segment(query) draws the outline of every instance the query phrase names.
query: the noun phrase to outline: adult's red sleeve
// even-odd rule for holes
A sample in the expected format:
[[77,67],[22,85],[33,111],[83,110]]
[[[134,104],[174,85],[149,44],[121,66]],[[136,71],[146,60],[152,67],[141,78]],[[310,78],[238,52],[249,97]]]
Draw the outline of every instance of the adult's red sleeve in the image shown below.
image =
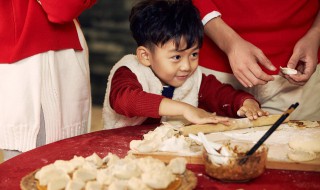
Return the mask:
[[97,0],[40,0],[42,6],[44,10],[48,16],[48,20],[55,23],[64,23],[69,22],[76,18],[85,10],[89,8],[95,4]]
[[128,117],[141,116],[146,117],[159,118],[159,108],[161,101],[164,97],[160,95],[148,93],[143,90],[141,85],[138,81],[136,75],[130,70],[126,67],[120,67],[115,73],[112,80],[111,87],[110,95],[109,99],[111,107],[119,114],[124,115]]
[[243,104],[246,99],[255,99],[252,95],[243,91],[239,90],[235,90],[231,85],[227,84],[223,84],[217,80],[215,76],[211,75],[206,76],[203,74],[202,82],[200,87],[199,98],[199,107],[206,110],[210,112],[216,112],[217,115],[230,117],[238,117],[236,113],[240,108]]
[[216,11],[220,12],[215,4],[210,0],[192,0],[194,5],[197,7],[200,12],[200,16],[202,20],[207,14],[208,14],[214,11]]

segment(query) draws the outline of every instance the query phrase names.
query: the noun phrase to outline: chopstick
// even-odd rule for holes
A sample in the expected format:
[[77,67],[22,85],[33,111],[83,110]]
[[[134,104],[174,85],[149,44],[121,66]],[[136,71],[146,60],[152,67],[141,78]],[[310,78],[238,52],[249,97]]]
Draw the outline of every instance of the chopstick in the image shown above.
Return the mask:
[[247,157],[239,161],[240,164],[244,164],[247,161],[248,157],[249,156],[253,154],[264,142],[282,123],[298,106],[299,104],[297,101],[296,103],[291,105],[281,116],[272,126],[259,140],[246,154]]

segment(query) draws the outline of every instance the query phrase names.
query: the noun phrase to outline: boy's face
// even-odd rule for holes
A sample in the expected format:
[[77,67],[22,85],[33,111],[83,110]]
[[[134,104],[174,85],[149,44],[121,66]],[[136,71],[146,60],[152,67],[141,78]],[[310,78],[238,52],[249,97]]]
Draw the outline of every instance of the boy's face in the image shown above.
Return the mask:
[[177,51],[173,39],[162,46],[155,46],[149,58],[151,68],[155,74],[161,81],[163,83],[174,87],[178,87],[182,86],[187,79],[193,74],[196,69],[198,65],[198,59],[199,49],[196,44],[189,49],[185,49],[186,45],[187,47],[185,40],[181,40],[179,49]]

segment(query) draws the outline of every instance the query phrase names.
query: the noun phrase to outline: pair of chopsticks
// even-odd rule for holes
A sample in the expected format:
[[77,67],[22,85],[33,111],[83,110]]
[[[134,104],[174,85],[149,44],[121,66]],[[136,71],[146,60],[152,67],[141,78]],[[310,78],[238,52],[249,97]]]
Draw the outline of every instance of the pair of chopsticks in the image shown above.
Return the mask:
[[249,156],[253,154],[265,141],[283,122],[298,106],[299,104],[297,101],[296,103],[291,105],[286,112],[284,112],[281,116],[272,126],[259,140],[246,154],[246,157],[240,160],[239,162],[240,164],[244,164],[247,161],[248,157]]

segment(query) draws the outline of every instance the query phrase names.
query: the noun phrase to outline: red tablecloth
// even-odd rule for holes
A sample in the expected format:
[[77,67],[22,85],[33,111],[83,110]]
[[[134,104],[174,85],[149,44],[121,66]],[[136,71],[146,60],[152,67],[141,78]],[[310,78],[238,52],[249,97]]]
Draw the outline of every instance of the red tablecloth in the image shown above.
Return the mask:
[[[7,161],[1,164],[0,165],[0,190],[9,190],[20,189],[19,184],[22,177],[31,172],[58,159],[68,160],[73,158],[74,155],[83,156],[88,156],[95,152],[102,157],[106,156],[110,152],[116,154],[121,157],[124,157],[129,149],[129,142],[134,139],[141,139],[142,135],[150,130],[154,129],[155,126],[136,126],[134,127],[127,127],[118,129],[99,131],[63,140],[40,147],[22,154]],[[314,189],[320,190],[320,172],[305,172],[297,171],[275,170],[266,170],[264,174],[256,179],[246,183],[224,183],[210,178],[204,174],[204,167],[200,165],[188,165],[189,169],[196,173],[198,177],[198,182],[197,189],[207,189],[214,190],[218,189],[227,190],[232,189],[255,190],[259,189],[268,190],[274,190],[279,189],[283,190],[288,189],[288,190],[303,189],[309,190]]]

